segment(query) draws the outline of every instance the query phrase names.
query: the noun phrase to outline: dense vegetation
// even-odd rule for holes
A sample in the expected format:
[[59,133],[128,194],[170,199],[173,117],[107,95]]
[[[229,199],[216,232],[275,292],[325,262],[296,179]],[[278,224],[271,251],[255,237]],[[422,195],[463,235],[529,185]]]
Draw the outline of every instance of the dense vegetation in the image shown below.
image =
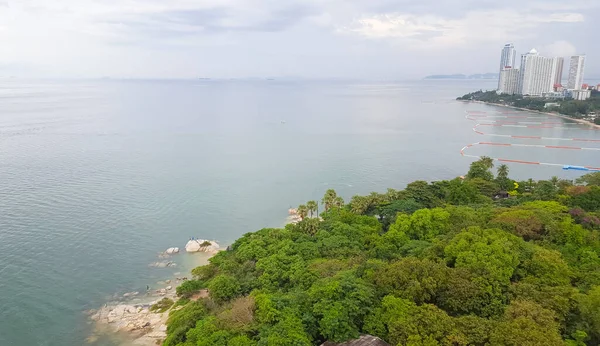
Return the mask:
[[[475,100],[490,103],[506,105],[540,111],[554,111],[575,118],[582,118],[591,113],[600,113],[600,92],[593,90],[590,99],[583,101],[568,99],[560,100],[535,97],[524,97],[520,95],[497,94],[496,91],[481,91],[481,90],[456,98],[459,100]],[[546,103],[558,103],[559,106],[546,109],[545,106]],[[600,118],[596,118],[596,123],[600,124]]]
[[171,310],[165,346],[319,345],[325,341],[343,342],[365,333],[378,336],[393,345],[427,346],[442,345],[562,345],[579,346],[600,344],[600,173],[586,175],[575,183],[556,178],[546,181],[512,181],[504,164],[492,175],[492,159],[484,158],[473,163],[465,178],[429,183],[417,180],[404,189],[353,197],[347,205],[330,189],[322,200],[325,210],[319,218],[307,216],[299,223],[287,225],[284,229],[266,229],[244,235],[225,251],[212,258],[210,264],[193,270],[194,279],[177,292],[186,297],[203,288],[208,288],[210,297],[196,301],[185,299]]

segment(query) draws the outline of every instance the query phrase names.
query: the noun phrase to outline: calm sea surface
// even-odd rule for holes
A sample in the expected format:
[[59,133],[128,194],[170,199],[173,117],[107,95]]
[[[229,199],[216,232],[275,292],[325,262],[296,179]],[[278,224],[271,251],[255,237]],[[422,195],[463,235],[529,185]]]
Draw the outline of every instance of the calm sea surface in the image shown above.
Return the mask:
[[[507,141],[478,135],[471,130],[473,123],[465,119],[466,109],[494,113],[502,108],[452,101],[457,96],[473,90],[494,88],[495,81],[427,81],[396,83],[375,83],[144,81],[42,81],[0,80],[0,345],[83,346],[91,328],[83,311],[103,305],[112,295],[142,290],[177,271],[188,271],[192,260],[184,255],[174,258],[179,268],[151,269],[148,264],[157,261],[157,253],[171,246],[183,247],[190,236],[214,239],[227,246],[242,234],[265,227],[282,227],[289,207],[321,196],[327,188],[335,188],[344,198],[392,187],[400,189],[413,180],[448,179],[466,173],[472,159],[460,157],[460,149],[467,144],[480,141]],[[558,163],[592,165],[600,163],[600,152],[481,146],[471,148],[470,154]],[[584,130],[582,126],[570,125],[571,129],[485,129],[491,133],[598,139],[600,131]],[[548,166],[509,165],[514,178],[547,178],[554,175],[572,179],[582,174]],[[524,141],[512,143],[573,145],[558,141]]]

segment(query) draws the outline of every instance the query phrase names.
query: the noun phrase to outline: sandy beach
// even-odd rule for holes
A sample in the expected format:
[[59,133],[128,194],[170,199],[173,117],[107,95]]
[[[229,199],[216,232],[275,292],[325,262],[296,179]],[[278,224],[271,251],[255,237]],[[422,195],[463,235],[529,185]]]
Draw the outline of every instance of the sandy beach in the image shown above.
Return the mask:
[[594,123],[586,120],[580,119],[571,118],[571,117],[554,112],[547,112],[532,110],[525,108],[518,107],[501,104],[490,103],[482,101],[472,100],[458,100],[464,102],[470,102],[483,104],[501,107],[513,109],[546,115],[557,117],[583,124],[592,127],[600,129],[600,125]]

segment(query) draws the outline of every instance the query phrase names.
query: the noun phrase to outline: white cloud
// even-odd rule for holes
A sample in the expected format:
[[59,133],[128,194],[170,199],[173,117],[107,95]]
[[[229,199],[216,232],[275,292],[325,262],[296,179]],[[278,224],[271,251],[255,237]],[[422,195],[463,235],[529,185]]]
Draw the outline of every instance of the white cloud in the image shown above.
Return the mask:
[[569,42],[563,40],[559,41],[556,41],[548,45],[543,46],[539,50],[542,55],[551,56],[557,56],[562,57],[569,56],[577,54],[577,50],[575,46]]
[[[53,76],[73,75],[152,76],[185,76],[192,75],[231,76],[265,74],[328,76],[335,70],[337,76],[368,75],[373,72],[388,77],[389,72],[404,64],[415,66],[413,73],[430,74],[432,69],[481,72],[495,66],[500,45],[506,42],[514,42],[522,49],[546,45],[540,51],[571,52],[573,44],[593,57],[600,54],[591,35],[576,35],[593,29],[592,20],[600,15],[600,0],[505,0],[501,2],[484,0],[220,0],[0,0],[0,64],[13,67],[16,62],[36,71],[46,71]],[[439,54],[444,54],[447,67],[439,63]],[[590,59],[589,69],[594,69],[594,60]],[[419,51],[406,54],[411,48]]]
[[478,42],[512,40],[516,36],[532,36],[533,29],[544,24],[555,23],[575,23],[584,21],[584,16],[579,13],[544,13],[534,14],[511,9],[509,10],[486,10],[470,11],[460,18],[454,19],[441,16],[395,13],[365,17],[358,20],[351,26],[340,29],[344,32],[349,32],[373,39],[404,39],[414,47],[430,47],[443,49],[450,45],[456,46],[473,44]]

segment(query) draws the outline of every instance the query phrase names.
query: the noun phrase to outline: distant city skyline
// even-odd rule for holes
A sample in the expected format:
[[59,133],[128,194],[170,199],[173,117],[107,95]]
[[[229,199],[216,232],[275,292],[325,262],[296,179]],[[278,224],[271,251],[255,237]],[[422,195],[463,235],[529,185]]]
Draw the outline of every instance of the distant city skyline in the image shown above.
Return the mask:
[[588,97],[588,92],[578,92],[588,90],[584,85],[585,63],[585,55],[571,55],[567,83],[563,83],[564,73],[564,57],[553,57],[543,56],[534,48],[528,52],[521,55],[520,63],[517,68],[514,59],[516,52],[514,44],[508,43],[503,46],[500,56],[500,71],[497,92],[507,94],[516,94],[534,96],[540,96],[549,95],[557,92],[564,97],[576,96],[581,99]]

